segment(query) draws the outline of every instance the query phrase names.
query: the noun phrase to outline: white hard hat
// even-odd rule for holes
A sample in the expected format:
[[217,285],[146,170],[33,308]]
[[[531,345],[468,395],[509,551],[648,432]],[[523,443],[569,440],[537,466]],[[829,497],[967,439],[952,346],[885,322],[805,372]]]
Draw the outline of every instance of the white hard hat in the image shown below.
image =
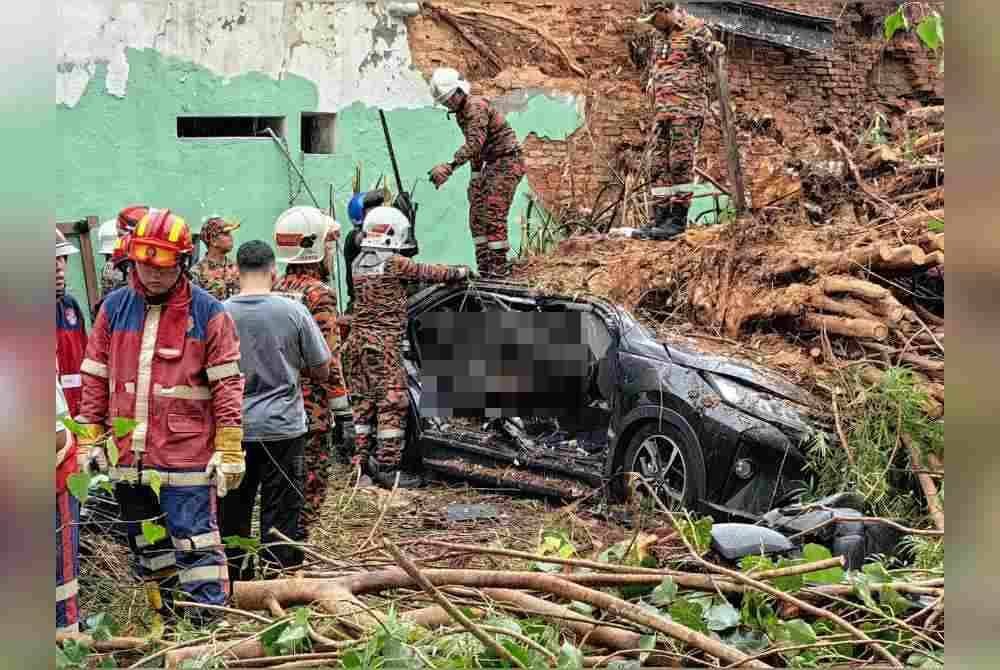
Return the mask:
[[317,263],[323,261],[327,234],[336,226],[339,230],[339,224],[320,210],[313,207],[300,206],[291,208],[280,215],[275,224],[276,261],[280,263],[297,264]]
[[452,68],[439,68],[434,71],[431,81],[431,92],[436,102],[440,104],[445,102],[449,98],[458,90],[462,90],[467,95],[471,92],[471,84],[462,78],[458,71]]
[[361,243],[361,249],[387,250],[397,252],[404,251],[415,248],[410,233],[411,224],[408,218],[400,210],[393,207],[381,206],[371,210],[365,218],[363,230],[364,237]]
[[113,253],[118,239],[118,225],[117,218],[103,222],[98,229],[98,239],[99,253],[109,255]]

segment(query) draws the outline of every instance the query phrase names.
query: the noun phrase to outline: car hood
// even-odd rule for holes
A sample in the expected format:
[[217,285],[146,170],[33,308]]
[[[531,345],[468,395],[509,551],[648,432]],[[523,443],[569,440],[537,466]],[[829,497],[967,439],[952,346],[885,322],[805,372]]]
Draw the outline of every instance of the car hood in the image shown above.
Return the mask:
[[816,406],[815,399],[799,387],[781,378],[774,372],[754,365],[746,361],[709,354],[695,350],[681,347],[674,343],[662,343],[674,363],[688,367],[737,379],[797,403],[812,407]]

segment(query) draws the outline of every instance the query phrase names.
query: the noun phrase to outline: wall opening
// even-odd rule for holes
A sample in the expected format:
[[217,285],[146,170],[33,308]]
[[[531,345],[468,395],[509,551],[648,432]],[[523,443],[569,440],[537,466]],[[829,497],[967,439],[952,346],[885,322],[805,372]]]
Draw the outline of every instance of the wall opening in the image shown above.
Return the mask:
[[336,113],[319,113],[303,112],[301,120],[301,149],[303,153],[312,154],[333,154],[335,150],[335,127]]
[[177,116],[177,137],[189,139],[232,139],[236,138],[251,139],[270,139],[268,128],[280,137],[284,137],[285,128],[285,117],[276,116]]

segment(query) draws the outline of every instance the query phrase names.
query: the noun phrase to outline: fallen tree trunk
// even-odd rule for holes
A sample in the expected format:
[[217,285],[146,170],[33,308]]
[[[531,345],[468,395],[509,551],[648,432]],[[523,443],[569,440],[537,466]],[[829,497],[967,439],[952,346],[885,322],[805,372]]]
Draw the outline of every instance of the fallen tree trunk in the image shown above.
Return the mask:
[[904,433],[901,438],[909,453],[912,467],[927,501],[928,512],[936,528],[941,531],[945,530],[944,512],[938,497],[938,489],[932,478],[927,472],[918,447],[909,435]]

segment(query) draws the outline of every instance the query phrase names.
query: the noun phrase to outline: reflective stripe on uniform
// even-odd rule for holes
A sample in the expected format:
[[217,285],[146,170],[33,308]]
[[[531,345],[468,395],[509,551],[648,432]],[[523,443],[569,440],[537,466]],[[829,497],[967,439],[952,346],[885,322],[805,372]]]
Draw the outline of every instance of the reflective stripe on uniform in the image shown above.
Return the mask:
[[240,370],[237,362],[230,362],[206,368],[206,373],[210,382],[214,382],[225,378],[240,375]]
[[211,391],[208,387],[179,385],[165,388],[158,384],[154,385],[154,395],[162,397],[190,400],[212,400],[212,395]]
[[176,566],[176,556],[172,550],[155,556],[140,556],[138,560],[140,565],[152,572],[156,572],[171,567]]
[[82,387],[82,374],[67,374],[60,376],[60,383],[63,389],[79,388]]
[[474,246],[480,246],[484,245],[488,243],[488,237],[484,235],[485,236],[474,236],[472,239]]
[[506,239],[501,241],[491,242],[488,243],[487,247],[492,250],[502,250],[509,249],[509,243]]
[[145,451],[145,443],[149,425],[149,408],[152,379],[152,365],[162,309],[160,305],[149,306],[139,352],[136,386],[135,413],[135,419],[138,423],[132,433],[131,440],[132,449],[137,455]]
[[385,439],[398,438],[404,437],[405,431],[401,429],[392,428],[390,429],[381,429],[377,431],[377,438],[381,439]]
[[209,531],[211,532],[192,536],[188,538],[171,538],[174,548],[183,551],[192,551],[218,547],[222,545],[221,534],[217,531]]
[[341,396],[333,397],[330,401],[330,406],[334,411],[338,410],[349,409],[350,407],[348,396],[346,394]]
[[64,584],[56,586],[56,601],[59,602],[67,600],[77,595],[79,591],[79,584],[77,579],[74,579]]
[[179,580],[180,584],[185,584],[197,582],[214,581],[219,581],[224,580],[228,577],[228,573],[224,566],[203,566],[179,571]]
[[471,178],[473,179],[477,178],[482,174],[482,170],[474,170],[472,171],[471,172]]
[[[211,478],[202,471],[186,472],[166,472],[148,468],[143,468],[142,484],[150,484],[150,472],[155,472],[159,475],[162,486],[175,487],[208,486],[212,483]],[[113,481],[121,481],[137,483],[138,475],[136,468],[124,467],[114,467],[109,469],[109,478]]]
[[107,379],[109,376],[109,371],[108,366],[88,358],[86,358],[82,361],[81,368],[81,372]]
[[372,431],[372,426],[368,424],[355,424],[355,435],[370,435]]

